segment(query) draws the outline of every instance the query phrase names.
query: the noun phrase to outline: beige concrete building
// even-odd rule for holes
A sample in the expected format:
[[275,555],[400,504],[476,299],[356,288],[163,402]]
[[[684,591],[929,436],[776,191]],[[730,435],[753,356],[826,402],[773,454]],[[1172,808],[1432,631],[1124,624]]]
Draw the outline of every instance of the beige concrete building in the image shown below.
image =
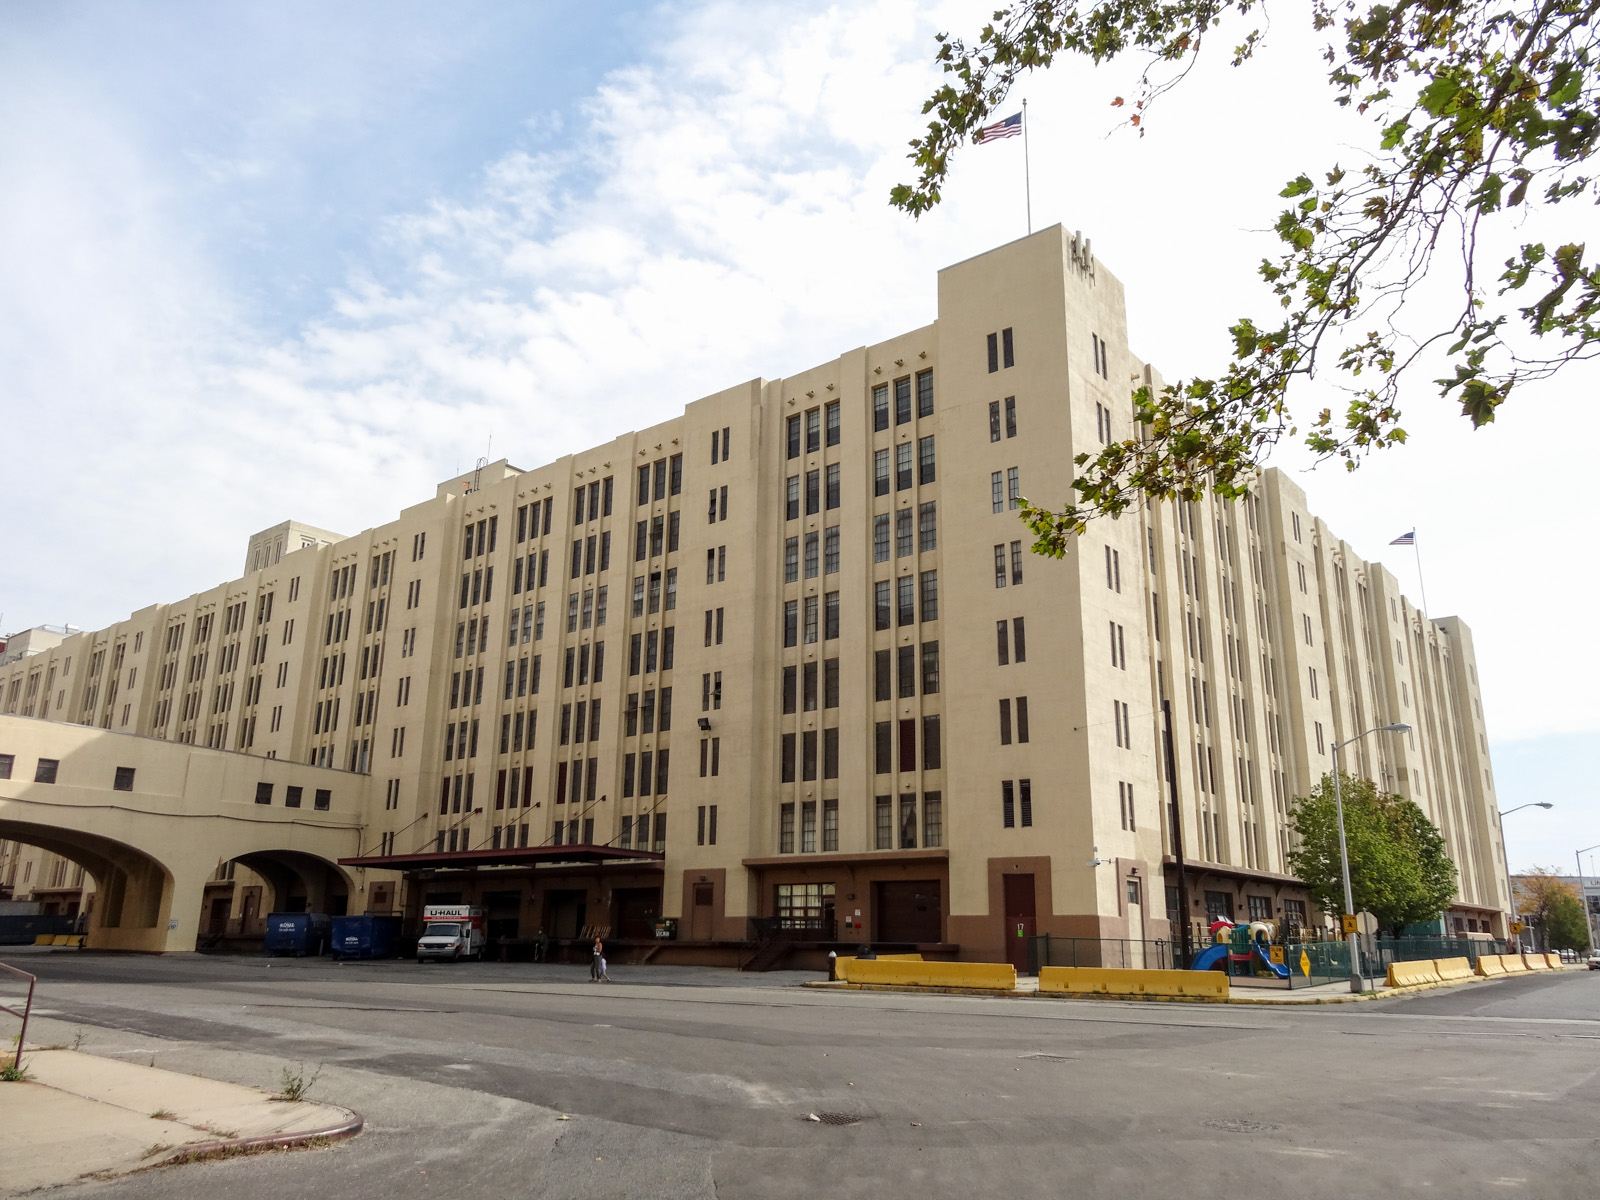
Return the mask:
[[[712,958],[779,926],[823,939],[945,945],[967,959],[1017,958],[1024,933],[1165,940],[1178,920],[1170,805],[1161,765],[1162,699],[1170,699],[1193,922],[1213,913],[1320,921],[1287,869],[1286,806],[1328,770],[1330,745],[1381,722],[1408,721],[1412,735],[1368,738],[1348,751],[1349,768],[1415,799],[1441,825],[1462,875],[1455,915],[1471,928],[1503,933],[1503,863],[1471,636],[1456,617],[1426,621],[1380,564],[1364,562],[1309,511],[1302,491],[1271,470],[1248,501],[1154,505],[1096,525],[1061,562],[1034,557],[1015,510],[1021,497],[1060,502],[1075,454],[1132,432],[1130,389],[1160,378],[1128,349],[1122,285],[1058,226],[940,271],[937,322],[782,379],[751,381],[694,402],[668,421],[532,470],[491,463],[362,534],[296,548],[294,522],[252,539],[249,574],[0,669],[0,764],[30,778],[43,721],[76,723],[180,757],[208,748],[267,778],[273,761],[337,777],[359,816],[358,852],[331,834],[322,849],[348,904],[413,910],[428,897],[484,902],[499,936],[579,935],[587,926],[648,940],[658,916],[677,919],[676,953]],[[0,838],[16,836],[15,784],[0,783]],[[188,854],[176,824],[162,862]]]

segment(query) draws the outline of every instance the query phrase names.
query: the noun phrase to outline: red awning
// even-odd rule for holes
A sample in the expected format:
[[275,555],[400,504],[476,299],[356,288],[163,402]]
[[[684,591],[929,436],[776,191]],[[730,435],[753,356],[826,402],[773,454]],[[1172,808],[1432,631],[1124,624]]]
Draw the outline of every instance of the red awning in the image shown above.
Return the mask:
[[485,866],[537,866],[543,864],[594,864],[623,861],[639,865],[662,864],[665,853],[590,844],[470,850],[341,858],[337,861],[342,866],[408,871],[422,869],[454,869]]

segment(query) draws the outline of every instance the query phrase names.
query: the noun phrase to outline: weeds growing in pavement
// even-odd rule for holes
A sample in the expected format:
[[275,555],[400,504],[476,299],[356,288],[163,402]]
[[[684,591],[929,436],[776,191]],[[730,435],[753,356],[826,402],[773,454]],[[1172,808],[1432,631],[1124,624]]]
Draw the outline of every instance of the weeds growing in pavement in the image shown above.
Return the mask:
[[318,1066],[315,1072],[308,1079],[302,1063],[296,1071],[286,1067],[282,1068],[280,1080],[280,1092],[272,1099],[287,1102],[298,1102],[304,1099],[309,1091],[316,1083],[320,1077],[322,1066]]

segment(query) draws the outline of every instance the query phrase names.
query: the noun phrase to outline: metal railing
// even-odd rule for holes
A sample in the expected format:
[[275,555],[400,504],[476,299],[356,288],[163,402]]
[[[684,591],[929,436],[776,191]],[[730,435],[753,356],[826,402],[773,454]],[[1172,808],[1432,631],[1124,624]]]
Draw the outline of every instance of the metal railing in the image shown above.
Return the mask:
[[20,1071],[27,1027],[30,1015],[35,986],[37,981],[35,976],[0,962],[0,971],[28,980],[28,996],[21,1011],[0,1002],[0,1010],[21,1019],[21,1029],[17,1038],[17,1047],[13,1065],[14,1070]]
[[1029,972],[1036,975],[1041,966],[1172,969],[1175,965],[1172,943],[1166,941],[1069,937],[1045,934],[1030,937],[1028,949]]
[[819,917],[760,917],[750,919],[750,940],[760,943],[777,939],[791,941],[830,942],[836,940],[835,920]]
[[[1251,949],[1248,958],[1229,957],[1225,970],[1233,978],[1249,978],[1262,985],[1296,989],[1347,981],[1351,975],[1348,943],[1330,940],[1292,943],[1282,946],[1287,977],[1279,979]],[[1357,939],[1362,973],[1368,979],[1383,981],[1391,963],[1458,957],[1465,958],[1475,967],[1478,957],[1506,953],[1506,943],[1484,939],[1426,937],[1388,938],[1364,935]]]

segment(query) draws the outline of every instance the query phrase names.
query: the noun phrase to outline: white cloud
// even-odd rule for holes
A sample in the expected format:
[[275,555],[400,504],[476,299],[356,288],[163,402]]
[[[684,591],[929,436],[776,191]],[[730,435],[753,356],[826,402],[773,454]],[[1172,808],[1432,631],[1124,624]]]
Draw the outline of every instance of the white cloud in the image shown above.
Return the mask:
[[[986,13],[965,2],[932,14],[905,0],[834,7],[713,3],[675,11],[645,57],[611,72],[573,114],[526,113],[525,133],[456,190],[379,223],[337,292],[286,339],[249,324],[252,280],[226,277],[186,212],[167,203],[181,169],[240,179],[278,169],[316,110],[315,96],[280,94],[250,128],[273,155],[198,156],[199,166],[142,156],[117,119],[118,98],[35,80],[52,105],[46,121],[5,123],[0,155],[15,186],[0,194],[0,343],[13,515],[1,605],[11,625],[47,620],[97,624],[233,574],[249,532],[290,516],[349,532],[386,519],[486,449],[527,467],[659,419],[693,398],[756,375],[779,376],[932,319],[936,268],[1023,233],[1021,146],[1015,141],[962,152],[941,209],[917,224],[887,208],[888,187],[911,176],[904,143],[921,128],[935,28],[972,28]],[[1128,288],[1133,347],[1174,377],[1219,365],[1218,322],[1261,306],[1254,276],[1284,179],[1329,159],[1320,147],[1356,137],[1302,57],[1268,55],[1240,73],[1215,60],[1157,109],[1144,139],[1110,131],[1127,75],[1069,67],[1029,82],[1035,228],[1060,220],[1092,234],[1100,259]],[[1532,392],[1489,433],[1470,434],[1422,378],[1407,416],[1417,442],[1350,477],[1326,469],[1304,480],[1316,508],[1344,535],[1407,579],[1408,561],[1383,543],[1414,524],[1422,528],[1433,611],[1460,611],[1476,629],[1493,733],[1504,736],[1600,727],[1600,707],[1579,681],[1595,673],[1593,642],[1542,631],[1535,617],[1589,591],[1582,517],[1594,508],[1581,472],[1541,470],[1557,428],[1574,445],[1594,436],[1586,386]],[[1280,23],[1272,50],[1304,50],[1308,34]]]

